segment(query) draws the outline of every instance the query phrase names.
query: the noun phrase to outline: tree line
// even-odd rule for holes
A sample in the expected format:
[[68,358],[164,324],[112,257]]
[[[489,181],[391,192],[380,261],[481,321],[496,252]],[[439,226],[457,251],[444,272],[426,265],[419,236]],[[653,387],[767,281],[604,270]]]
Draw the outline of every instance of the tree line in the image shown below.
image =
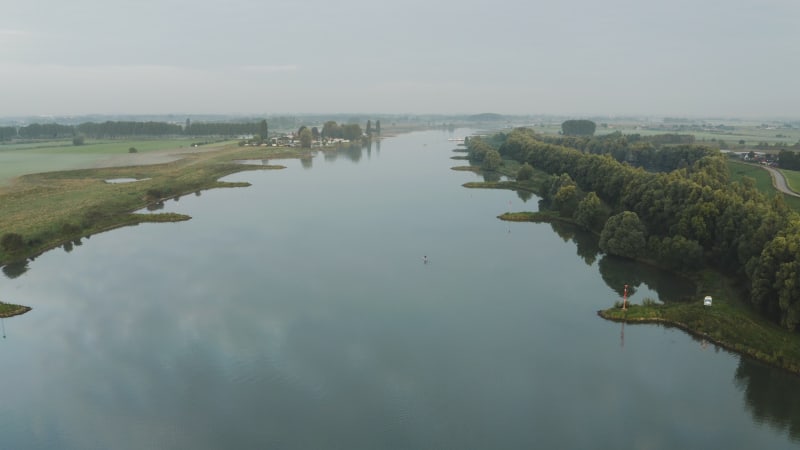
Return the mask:
[[360,124],[354,123],[338,125],[334,120],[325,122],[321,131],[321,137],[324,139],[346,139],[352,141],[360,139],[363,134]]
[[251,122],[197,122],[193,123],[187,120],[185,125],[164,122],[108,121],[100,123],[88,122],[75,125],[65,125],[53,123],[36,123],[20,127],[0,127],[0,140],[8,141],[14,139],[65,139],[80,136],[96,138],[154,137],[177,136],[224,136],[259,135],[266,138],[268,131],[268,126],[266,120]]
[[618,136],[592,143],[565,140],[556,143],[527,129],[519,129],[487,139],[474,138],[469,141],[469,157],[479,162],[492,151],[552,174],[540,189],[541,198],[561,214],[572,218],[584,227],[600,232],[600,247],[607,253],[638,259],[650,259],[678,271],[688,271],[709,264],[741,280],[748,290],[751,303],[766,316],[790,330],[797,330],[800,322],[800,216],[788,208],[779,193],[771,198],[759,193],[752,179],[746,178],[741,182],[731,182],[724,155],[715,149],[696,145],[680,146],[655,145],[651,141],[644,151]]

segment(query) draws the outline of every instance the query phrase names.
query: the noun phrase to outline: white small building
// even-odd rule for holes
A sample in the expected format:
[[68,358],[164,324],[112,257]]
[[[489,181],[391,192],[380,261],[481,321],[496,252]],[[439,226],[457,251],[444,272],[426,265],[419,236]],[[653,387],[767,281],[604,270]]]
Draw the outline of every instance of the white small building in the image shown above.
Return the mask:
[[705,296],[703,302],[704,306],[712,306],[712,297],[710,296]]

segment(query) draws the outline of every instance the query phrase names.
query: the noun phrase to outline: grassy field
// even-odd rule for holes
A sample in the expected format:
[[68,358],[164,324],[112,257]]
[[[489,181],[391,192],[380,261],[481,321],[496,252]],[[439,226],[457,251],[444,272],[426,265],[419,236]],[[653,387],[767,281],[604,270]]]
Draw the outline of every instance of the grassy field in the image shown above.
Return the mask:
[[[276,147],[240,147],[234,144],[218,144],[185,155],[182,159],[162,164],[84,169],[30,174],[19,177],[11,184],[0,188],[0,229],[3,235],[10,233],[22,235],[25,247],[11,250],[0,247],[0,264],[31,256],[81,237],[117,227],[148,221],[166,221],[185,220],[189,217],[174,214],[135,214],[131,212],[167,198],[171,198],[209,188],[242,186],[247,184],[226,183],[217,181],[225,175],[246,170],[276,169],[282,166],[240,164],[235,160],[256,159],[260,160],[279,157],[296,157],[305,153],[299,150]],[[142,181],[127,183],[107,183],[105,179],[134,178]]]
[[[135,156],[145,159],[144,154],[180,149],[188,149],[194,141],[187,139],[171,139],[153,140],[126,140],[88,141],[85,145],[79,146],[72,145],[71,141],[51,141],[20,144],[8,144],[0,145],[0,186],[7,185],[13,178],[27,174],[92,167],[112,158],[121,156]],[[136,148],[138,153],[132,155],[128,152],[131,147]]]
[[[754,164],[750,164],[728,159],[728,165],[731,175],[731,181],[739,181],[745,176],[754,179],[756,187],[759,191],[771,197],[777,192],[772,183],[771,175],[765,170]],[[800,197],[796,197],[789,195],[784,195],[784,200],[789,207],[796,211],[800,212]],[[796,179],[797,186],[800,186],[800,172],[792,171],[784,171],[787,176],[787,182],[794,188],[788,175],[791,173]]]
[[756,165],[729,159],[727,162],[731,176],[731,181],[741,181],[745,176],[754,179],[756,187],[759,191],[766,194],[770,194],[775,192],[770,174],[765,170]]
[[790,189],[796,192],[800,192],[800,171],[790,170],[784,169],[780,169],[786,179],[788,185],[789,185]]

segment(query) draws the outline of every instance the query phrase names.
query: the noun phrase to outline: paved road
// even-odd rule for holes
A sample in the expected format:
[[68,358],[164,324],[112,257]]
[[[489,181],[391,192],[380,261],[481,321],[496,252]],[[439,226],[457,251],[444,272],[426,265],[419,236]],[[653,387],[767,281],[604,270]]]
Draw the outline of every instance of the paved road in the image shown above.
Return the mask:
[[800,197],[800,194],[795,192],[790,189],[783,174],[778,170],[774,168],[767,166],[760,166],[770,172],[775,188],[784,193],[791,196]]

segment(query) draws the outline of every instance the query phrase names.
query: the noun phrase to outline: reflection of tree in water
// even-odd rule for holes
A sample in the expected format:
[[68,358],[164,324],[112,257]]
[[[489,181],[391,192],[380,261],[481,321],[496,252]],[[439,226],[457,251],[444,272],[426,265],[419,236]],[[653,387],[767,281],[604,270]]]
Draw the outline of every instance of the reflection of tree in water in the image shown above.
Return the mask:
[[324,158],[326,162],[332,162],[336,160],[339,153],[335,150],[328,150],[324,152]]
[[516,190],[518,191],[515,191],[518,197],[524,202],[526,202],[532,198],[534,194],[532,192],[520,190]]
[[[643,283],[648,287],[658,293],[659,299],[666,302],[673,301],[683,301],[693,299],[696,293],[696,286],[691,281],[659,268],[628,259],[604,254],[598,263],[598,268],[605,283],[616,293],[621,297],[624,292],[624,286],[628,284],[628,296],[632,296]],[[577,253],[587,265],[593,264],[602,253],[599,248],[597,236],[576,226],[559,222],[550,222],[552,229],[566,242],[575,242],[577,249]]]
[[766,423],[778,430],[785,430],[793,441],[800,441],[800,379],[790,374],[753,361],[742,357],[737,368],[735,375],[736,385],[744,391],[746,407],[756,420],[761,423]]
[[305,158],[301,158],[300,163],[301,161],[301,165],[304,169],[308,169],[312,168],[312,164],[313,158],[311,157],[303,157]]
[[584,261],[587,265],[591,265],[595,262],[600,250],[598,244],[598,239],[593,234],[573,225],[557,222],[550,222],[552,229],[566,242],[573,241],[576,245],[577,249],[577,253]]
[[606,284],[621,295],[624,289],[624,285],[628,284],[628,296],[632,295],[639,286],[643,283],[651,289],[657,292],[659,299],[665,302],[676,301],[688,301],[694,298],[697,288],[693,282],[664,270],[628,259],[605,254],[598,264],[601,275]]
[[354,162],[359,162],[362,156],[362,147],[357,144],[352,144],[348,146],[341,147],[338,151],[345,155],[347,158]]
[[29,270],[28,264],[28,260],[24,260],[20,261],[14,262],[4,265],[2,268],[3,273],[9,278],[12,279],[16,278],[20,276]]
[[627,292],[629,297],[634,295],[643,281],[635,271],[630,271],[627,262],[634,262],[619,257],[608,255],[604,255],[598,263],[598,268],[604,282],[616,293],[621,297],[624,295],[625,285],[628,285]]

